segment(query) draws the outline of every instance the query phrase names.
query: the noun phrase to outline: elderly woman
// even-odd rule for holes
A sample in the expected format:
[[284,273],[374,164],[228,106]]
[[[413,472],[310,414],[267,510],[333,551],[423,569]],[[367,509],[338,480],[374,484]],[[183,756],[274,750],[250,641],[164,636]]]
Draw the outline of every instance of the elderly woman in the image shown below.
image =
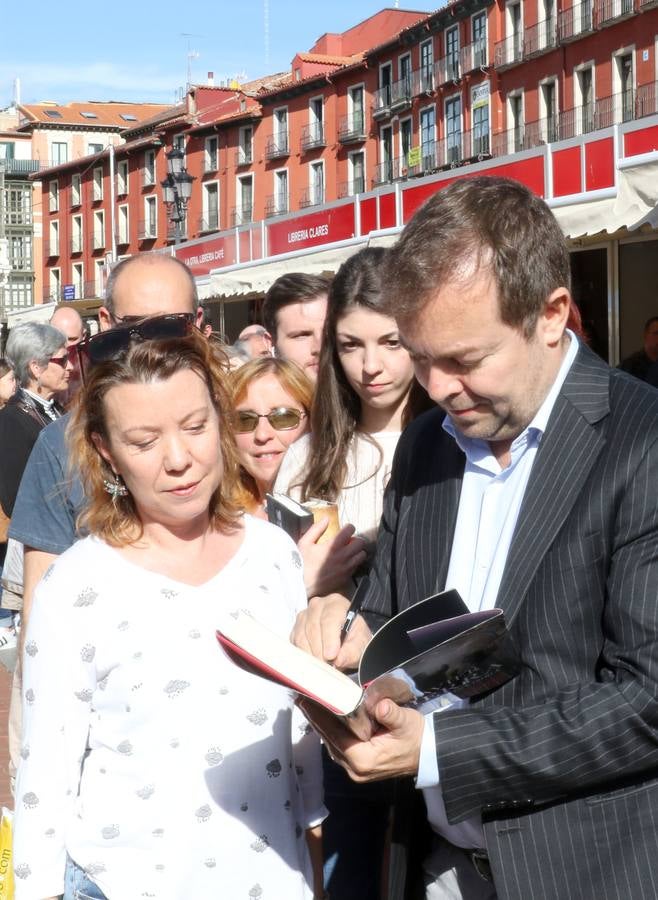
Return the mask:
[[47,324],[37,323],[26,323],[13,328],[10,332],[6,348],[6,355],[20,387],[0,413],[0,503],[6,515],[11,516],[21,477],[31,450],[41,429],[63,413],[57,402],[57,396],[66,390],[73,367],[66,349],[66,337],[57,329]]
[[88,505],[83,521],[90,535],[61,555],[37,590],[27,630],[24,659],[24,733],[16,791],[14,860],[17,898],[150,897],[165,900],[219,897],[308,899],[314,896],[312,871],[304,833],[322,820],[318,745],[301,719],[294,717],[290,693],[239,670],[219,647],[214,633],[223,618],[244,610],[286,636],[305,600],[298,552],[283,531],[239,511],[233,502],[238,466],[222,366],[206,340],[195,330],[185,338],[129,344],[117,359],[116,330],[111,349],[114,359],[101,360],[89,341],[90,370],[71,425],[72,460],[86,485]]

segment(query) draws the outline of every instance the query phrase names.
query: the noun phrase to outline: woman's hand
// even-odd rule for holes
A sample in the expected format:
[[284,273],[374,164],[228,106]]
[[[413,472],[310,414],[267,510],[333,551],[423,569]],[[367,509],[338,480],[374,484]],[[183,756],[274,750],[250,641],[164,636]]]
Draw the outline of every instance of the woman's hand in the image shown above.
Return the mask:
[[337,533],[333,540],[327,543],[318,543],[328,526],[330,520],[324,519],[314,524],[300,539],[298,545],[304,564],[304,579],[307,597],[324,596],[345,587],[353,573],[367,558],[366,541],[362,538],[354,536],[355,530],[352,525],[346,525]]

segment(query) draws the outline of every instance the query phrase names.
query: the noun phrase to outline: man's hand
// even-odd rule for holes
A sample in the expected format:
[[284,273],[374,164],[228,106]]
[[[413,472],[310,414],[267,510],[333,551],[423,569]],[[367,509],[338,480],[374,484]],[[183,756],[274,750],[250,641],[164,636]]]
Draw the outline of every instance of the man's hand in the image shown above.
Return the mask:
[[329,519],[325,518],[315,524],[298,540],[298,548],[304,561],[304,583],[309,597],[326,595],[334,591],[340,590],[349,580],[353,572],[366,560],[366,541],[362,538],[354,536],[354,526],[346,525],[329,542],[320,542],[329,524]]
[[326,597],[315,597],[309,601],[308,607],[298,615],[290,640],[298,647],[315,656],[333,664],[339,669],[353,669],[357,667],[364,649],[372,635],[364,619],[360,615],[355,618],[344,642],[340,644],[340,634],[350,602],[340,594],[331,594]]
[[[399,706],[390,699],[383,699],[375,706],[374,715],[379,728],[368,741],[360,741],[336,717],[314,704],[310,715],[314,727],[323,739],[332,758],[344,767],[354,781],[365,782],[407,775],[417,776],[425,718],[418,711]],[[305,709],[303,697],[297,702],[304,713]]]

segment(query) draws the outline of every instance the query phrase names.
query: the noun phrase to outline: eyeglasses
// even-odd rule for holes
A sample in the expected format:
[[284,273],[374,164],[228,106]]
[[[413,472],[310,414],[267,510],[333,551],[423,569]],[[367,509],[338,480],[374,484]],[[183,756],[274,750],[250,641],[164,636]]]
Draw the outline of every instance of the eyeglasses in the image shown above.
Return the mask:
[[305,416],[305,412],[293,408],[279,407],[272,410],[267,414],[261,414],[248,410],[237,411],[235,417],[235,429],[237,433],[247,433],[255,431],[261,418],[266,418],[271,426],[278,431],[291,430],[297,427]]
[[69,363],[70,359],[68,352],[65,356],[61,357],[54,357],[50,358],[49,362],[59,365],[64,370]]
[[116,359],[129,350],[132,344],[152,340],[162,340],[185,337],[193,327],[194,313],[179,313],[138,319],[134,323],[102,332],[89,339],[84,341],[77,346],[83,377],[91,367],[106,361]]

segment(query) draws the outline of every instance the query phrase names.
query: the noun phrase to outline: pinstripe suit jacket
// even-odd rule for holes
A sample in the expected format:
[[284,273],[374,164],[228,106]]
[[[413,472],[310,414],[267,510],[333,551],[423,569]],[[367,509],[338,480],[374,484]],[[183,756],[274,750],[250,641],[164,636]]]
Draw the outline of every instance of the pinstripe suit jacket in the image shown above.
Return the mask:
[[[557,400],[535,460],[510,548],[498,597],[524,665],[518,678],[463,710],[443,712],[435,718],[439,771],[448,817],[453,823],[481,813],[496,886],[500,900],[656,900],[658,889],[658,575],[658,391],[604,364],[586,348],[581,347]],[[441,427],[443,414],[435,409],[414,422],[401,439],[387,496],[370,591],[363,606],[374,621],[418,601],[445,585],[464,468],[464,455]]]

